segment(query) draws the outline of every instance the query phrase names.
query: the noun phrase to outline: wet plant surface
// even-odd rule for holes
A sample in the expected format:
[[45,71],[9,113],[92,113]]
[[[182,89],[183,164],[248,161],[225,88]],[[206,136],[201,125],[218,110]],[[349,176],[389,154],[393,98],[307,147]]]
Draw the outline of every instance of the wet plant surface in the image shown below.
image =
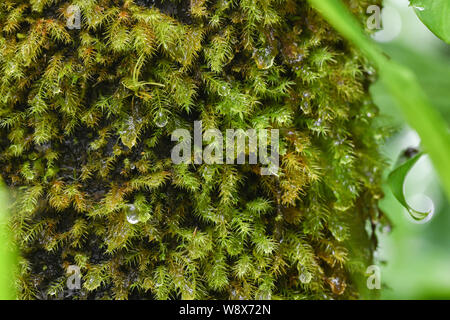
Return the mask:
[[[366,92],[374,76],[366,61],[342,39],[303,1],[162,1],[77,1],[82,15],[81,30],[66,29],[64,13],[69,1],[5,1],[0,4],[0,126],[1,176],[14,192],[12,228],[23,253],[17,282],[22,299],[213,299],[303,299],[358,298],[358,281],[363,277],[377,243],[372,230],[383,223],[383,215],[378,208],[381,174],[385,164],[378,148],[390,131],[377,123],[377,110]],[[267,128],[280,129],[281,146],[279,176],[261,176],[260,165],[174,165],[169,156],[174,145],[169,134],[179,127],[193,132],[193,120],[202,120],[204,128]],[[82,289],[67,290],[68,266],[77,265],[82,273]],[[354,14],[363,18],[366,1],[347,1]]]

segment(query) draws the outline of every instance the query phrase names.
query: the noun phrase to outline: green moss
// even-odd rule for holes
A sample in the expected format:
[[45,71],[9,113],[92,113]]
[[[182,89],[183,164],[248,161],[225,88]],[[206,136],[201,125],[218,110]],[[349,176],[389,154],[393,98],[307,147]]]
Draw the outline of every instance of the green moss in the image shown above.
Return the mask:
[[[58,0],[4,1],[0,5],[0,129],[1,175],[15,193],[12,226],[23,254],[18,282],[22,298],[64,297],[65,270],[71,265],[78,265],[83,275],[83,288],[71,298],[181,298],[185,299],[238,298],[355,298],[360,294],[356,279],[362,278],[377,243],[373,231],[382,217],[377,204],[382,195],[380,184],[383,160],[378,151],[387,130],[376,125],[377,110],[367,95],[372,71],[362,57],[335,33],[305,1],[269,0],[171,2],[88,0],[67,2]],[[280,176],[261,176],[258,165],[174,165],[170,159],[170,133],[177,128],[193,129],[193,120],[202,120],[204,128],[278,128],[282,136]],[[64,13],[69,4],[79,5],[82,15],[81,29],[68,30]],[[362,19],[369,1],[347,1],[352,11]]]

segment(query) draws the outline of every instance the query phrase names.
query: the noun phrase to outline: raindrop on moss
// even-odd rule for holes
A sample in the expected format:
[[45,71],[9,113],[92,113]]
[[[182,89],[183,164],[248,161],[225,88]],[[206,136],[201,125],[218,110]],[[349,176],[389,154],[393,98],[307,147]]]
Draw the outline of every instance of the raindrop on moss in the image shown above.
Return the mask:
[[311,282],[312,278],[312,274],[306,270],[303,270],[301,274],[299,275],[299,279],[302,283],[306,284]]
[[328,284],[329,284],[331,289],[333,293],[339,295],[343,294],[346,288],[346,283],[344,279],[342,277],[338,276],[334,276],[332,277],[327,279]]
[[353,159],[350,155],[347,154],[343,156],[340,160],[341,165],[347,165],[351,163],[352,163]]
[[60,88],[61,87],[54,87],[53,90],[53,94],[56,95],[62,92]]
[[315,121],[314,121],[312,126],[311,129],[319,131],[324,128],[323,127],[322,125],[323,123],[323,119],[321,118],[319,118]]
[[168,116],[165,112],[161,111],[157,114],[155,121],[155,123],[158,127],[162,128],[166,126],[168,122]]
[[127,210],[126,218],[127,216],[127,221],[132,224],[137,224],[139,221],[139,217],[137,213],[136,207],[132,204],[128,204],[127,207],[128,207]]
[[336,146],[341,145],[345,142],[345,138],[344,138],[339,135],[337,135],[336,140],[332,143]]
[[315,127],[320,127],[322,123],[322,119],[320,118],[314,123]]
[[347,236],[345,228],[341,225],[335,225],[331,227],[331,231],[335,239],[340,242],[345,240]]
[[302,111],[306,114],[309,114],[311,111],[311,107],[309,102],[308,101],[304,101],[302,105],[301,106]]
[[120,137],[121,135],[121,140],[124,145],[131,149],[136,143],[137,135],[138,135],[138,131],[135,125],[134,120],[131,116],[124,124],[122,128],[123,129],[119,131]]
[[260,69],[268,69],[273,66],[274,61],[275,57],[274,50],[270,47],[264,47],[266,48],[255,49],[253,53],[253,58],[256,63],[257,67]]
[[228,85],[226,84],[223,85],[218,88],[218,94],[221,96],[228,96],[230,93],[230,89]]

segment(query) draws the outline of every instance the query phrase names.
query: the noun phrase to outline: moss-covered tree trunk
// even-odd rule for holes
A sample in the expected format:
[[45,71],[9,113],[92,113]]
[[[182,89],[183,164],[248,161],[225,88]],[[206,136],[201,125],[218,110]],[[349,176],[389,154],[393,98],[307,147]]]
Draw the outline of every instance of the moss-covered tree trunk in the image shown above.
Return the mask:
[[[357,287],[371,261],[376,242],[373,231],[381,216],[377,206],[383,162],[378,149],[386,133],[376,125],[377,111],[367,92],[373,72],[361,55],[344,41],[305,1],[283,0],[155,1],[133,0],[1,0],[0,7],[0,161],[2,177],[15,193],[12,226],[22,253],[18,282],[22,298],[74,298],[291,299],[358,298],[361,289]],[[173,164],[171,133],[180,127],[193,132],[195,120],[202,120],[203,129],[280,129],[280,168],[277,175],[261,175],[260,164]],[[82,290],[66,291],[67,270],[71,264],[81,268]],[[366,7],[375,1],[347,0],[351,12],[364,20]],[[80,29],[72,23],[80,10]]]

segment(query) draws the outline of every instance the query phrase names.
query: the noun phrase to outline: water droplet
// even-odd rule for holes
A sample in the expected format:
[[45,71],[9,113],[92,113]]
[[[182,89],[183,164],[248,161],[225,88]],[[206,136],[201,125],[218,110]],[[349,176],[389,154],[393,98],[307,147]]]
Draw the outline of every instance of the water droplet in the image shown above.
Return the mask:
[[351,163],[353,159],[352,158],[350,155],[346,155],[344,156],[340,159],[340,163],[343,165],[347,165]]
[[269,69],[273,65],[276,54],[272,48],[268,46],[268,47],[258,49],[253,52],[253,58],[256,63],[257,67],[260,69]]
[[303,60],[305,55],[302,53],[298,53],[295,57],[295,58],[290,61],[291,64],[295,64],[299,63]]
[[339,295],[343,294],[346,288],[346,284],[344,280],[344,279],[339,276],[335,276],[331,278],[326,279],[329,284],[333,293]]
[[218,94],[221,96],[227,96],[229,95],[231,91],[229,86],[227,84],[223,84],[225,85],[219,86],[218,90]]
[[311,282],[312,278],[312,274],[309,272],[304,268],[302,268],[303,270],[299,276],[299,280],[303,283],[306,284]]
[[334,140],[334,145],[337,146],[343,144],[345,141],[346,140],[342,137],[338,135],[337,136],[336,138],[338,139],[335,141]]
[[132,224],[137,224],[139,221],[139,217],[137,213],[136,207],[132,204],[128,204],[127,213],[126,218],[127,216],[127,221]]
[[344,225],[343,226],[343,222],[336,221],[332,220],[334,221],[329,222],[329,229],[336,240],[340,242],[345,240],[347,237],[348,236],[347,231]]
[[311,111],[311,107],[309,102],[307,101],[305,101],[301,106],[302,111],[306,114],[309,114]]
[[137,135],[138,135],[138,131],[135,125],[133,117],[129,117],[129,118],[124,124],[122,128],[123,129],[119,131],[120,137],[121,135],[121,140],[124,145],[131,149],[136,143]]
[[352,194],[356,194],[357,192],[356,187],[354,185],[350,185],[348,188],[349,190]]
[[299,68],[299,64],[303,61],[306,55],[305,51],[304,49],[299,47],[299,45],[295,42],[293,42],[289,45],[285,46],[282,48],[284,55],[285,58],[288,63],[294,67],[294,69],[298,69]]
[[194,291],[193,289],[186,284],[185,283],[184,289],[188,292],[191,297]]
[[321,126],[323,121],[320,117],[319,119],[318,119],[314,122],[313,127],[315,129],[320,129]]
[[411,222],[422,224],[427,222],[431,220],[434,215],[435,211],[435,207],[433,201],[427,195],[418,194],[407,200],[410,207],[409,209],[405,209],[405,212],[407,212],[407,216]]
[[339,226],[337,227],[332,229],[332,233],[336,240],[341,241],[345,240],[345,230],[343,226]]
[[426,9],[424,7],[414,6],[413,7],[413,8],[419,11],[423,11]]
[[10,69],[9,67],[9,74],[15,74],[17,70],[17,65],[15,63],[11,62],[9,64]]
[[159,111],[155,120],[155,124],[159,127],[161,128],[166,126],[168,122],[168,117],[166,113],[162,111]]

